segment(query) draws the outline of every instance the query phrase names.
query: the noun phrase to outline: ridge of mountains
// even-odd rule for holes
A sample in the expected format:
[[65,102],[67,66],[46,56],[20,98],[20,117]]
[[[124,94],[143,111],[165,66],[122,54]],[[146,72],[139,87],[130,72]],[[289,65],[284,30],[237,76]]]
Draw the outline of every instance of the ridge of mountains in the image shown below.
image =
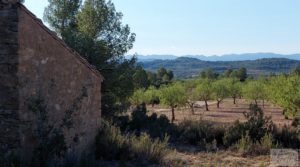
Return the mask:
[[253,60],[220,61],[206,61],[195,58],[185,57],[180,57],[175,59],[169,60],[162,60],[158,59],[150,61],[138,61],[145,69],[145,70],[154,72],[155,71],[162,67],[172,70],[176,79],[185,79],[194,77],[198,76],[201,71],[211,67],[215,72],[222,73],[226,70],[231,69],[238,69],[242,67],[246,67],[248,74],[252,76],[267,75],[271,73],[276,74],[285,73],[289,73],[292,69],[296,68],[300,68],[300,60],[294,60],[286,58],[265,58]]
[[[166,55],[137,55],[138,61],[141,62],[157,60],[174,60],[181,57],[195,58],[200,60],[207,61],[237,61],[254,60],[266,58],[283,58],[295,60],[300,60],[300,54],[288,54],[290,55],[271,53],[246,53],[242,54],[228,54],[219,56],[215,55],[210,56],[198,55],[186,55],[182,56]],[[132,55],[127,55],[129,56],[125,56],[128,58],[132,57]]]

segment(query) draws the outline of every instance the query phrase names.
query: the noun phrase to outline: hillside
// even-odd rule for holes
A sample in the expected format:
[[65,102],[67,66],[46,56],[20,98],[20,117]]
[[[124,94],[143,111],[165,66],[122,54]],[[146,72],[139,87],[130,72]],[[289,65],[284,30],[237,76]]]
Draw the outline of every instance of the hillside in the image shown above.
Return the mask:
[[140,62],[143,67],[147,70],[151,71],[155,71],[161,67],[164,67],[173,71],[176,78],[189,78],[198,75],[200,71],[207,68],[211,68],[218,72],[222,72],[228,69],[237,69],[243,67],[248,68],[248,74],[252,75],[256,75],[274,73],[284,73],[288,72],[292,69],[300,66],[300,60],[294,60],[283,58],[267,58],[255,60],[235,61],[206,61],[200,60],[196,58],[181,57],[174,60],[157,60],[142,62]]
[[[179,57],[183,57],[194,58],[201,60],[206,61],[237,61],[254,60],[268,58],[285,58],[295,60],[300,60],[300,54],[288,54],[290,55],[271,53],[244,53],[242,54],[234,54],[216,55],[209,56],[199,55],[184,55]],[[157,60],[174,60],[180,56],[168,55],[136,55],[136,56],[140,62],[150,61]],[[132,57],[132,55],[127,55],[129,56],[125,56],[128,58]]]

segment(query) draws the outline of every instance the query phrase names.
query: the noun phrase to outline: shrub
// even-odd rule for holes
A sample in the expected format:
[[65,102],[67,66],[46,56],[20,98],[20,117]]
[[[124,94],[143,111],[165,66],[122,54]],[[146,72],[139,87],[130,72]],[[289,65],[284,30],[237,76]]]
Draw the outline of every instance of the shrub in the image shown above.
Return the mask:
[[247,121],[244,123],[235,122],[235,124],[226,131],[224,138],[224,143],[227,147],[235,143],[244,136],[246,136],[246,132],[248,132],[249,137],[251,138],[252,142],[260,141],[262,137],[263,137],[268,133],[272,133],[275,127],[270,117],[264,117],[264,114],[262,110],[256,105],[252,105],[251,103],[250,108],[250,112],[244,114]]
[[238,141],[236,146],[239,152],[241,152],[245,153],[250,151],[252,147],[253,144],[249,135],[247,131],[246,135],[243,135],[241,139]]
[[298,129],[291,127],[285,126],[280,129],[278,129],[274,130],[274,134],[273,132],[275,142],[279,144],[281,146],[285,148],[296,148],[296,149],[300,148],[300,134],[299,129]]
[[244,154],[245,155],[264,155],[269,154],[271,148],[275,147],[275,145],[273,145],[273,139],[271,134],[264,134],[266,135],[262,137],[260,141],[257,141],[253,142],[247,131],[246,135],[241,138],[234,147],[240,152]]
[[162,163],[164,158],[168,155],[169,151],[167,147],[169,138],[170,137],[166,136],[165,137],[163,141],[161,141],[158,139],[152,140],[149,135],[148,135],[144,133],[140,137],[136,137],[132,138],[132,145],[134,153],[136,154],[139,159],[147,158],[150,162],[157,163]]
[[213,144],[215,145],[219,144],[219,145],[223,143],[222,140],[224,136],[225,128],[221,127],[217,127],[207,122],[202,121],[198,121],[184,120],[184,121],[180,123],[177,127],[177,132],[179,135],[179,140],[182,142],[194,145],[198,145],[206,147],[208,143],[212,144],[213,142],[217,144]]
[[132,158],[132,155],[128,154],[132,151],[130,151],[130,146],[129,137],[125,135],[122,135],[120,129],[116,127],[109,124],[108,122],[102,121],[102,126],[100,129],[99,133],[96,138],[96,158],[99,159],[105,159],[109,160],[116,159],[118,160],[123,159],[128,159]]
[[126,161],[133,160],[136,158],[149,161],[155,163],[161,163],[164,158],[169,152],[168,148],[168,137],[164,137],[162,141],[158,139],[152,139],[149,135],[145,134],[141,134],[139,137],[132,134],[123,135],[120,130],[120,129],[112,125],[107,122],[103,121],[102,126],[96,139],[96,159],[115,160],[119,160]]
[[121,128],[128,130],[132,132],[134,131],[138,136],[142,134],[143,133],[147,133],[153,138],[158,138],[163,139],[166,133],[167,134],[171,134],[174,128],[174,125],[172,125],[166,115],[161,115],[159,118],[156,113],[151,114],[153,115],[148,116],[147,114],[147,110],[145,104],[141,104],[136,108],[133,111],[131,115],[131,120],[127,122],[126,126],[128,127],[124,128]]

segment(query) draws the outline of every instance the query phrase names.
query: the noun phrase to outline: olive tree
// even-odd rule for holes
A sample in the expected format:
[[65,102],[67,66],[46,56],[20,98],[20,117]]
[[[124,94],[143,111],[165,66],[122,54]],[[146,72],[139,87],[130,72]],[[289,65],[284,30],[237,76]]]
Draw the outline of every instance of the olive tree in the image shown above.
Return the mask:
[[187,81],[184,85],[186,97],[187,98],[186,102],[187,104],[190,108],[192,114],[195,114],[194,107],[195,104],[197,100],[199,100],[198,92],[196,90],[197,82],[194,81],[196,80],[189,80],[191,81]]
[[212,99],[213,98],[212,95],[213,95],[212,82],[210,80],[206,79],[202,80],[200,80],[199,85],[198,84],[196,88],[197,94],[197,95],[199,99],[200,100],[205,102],[206,111],[209,111],[208,105],[208,101]]
[[233,103],[236,104],[236,99],[241,96],[242,92],[242,86],[239,80],[232,78],[233,79],[228,79],[227,82],[227,88],[229,92],[229,96],[233,98]]
[[228,98],[229,92],[227,85],[229,83],[225,81],[227,80],[222,79],[224,80],[219,80],[215,81],[212,85],[213,89],[213,96],[214,98],[217,102],[217,108],[220,108],[220,104],[227,96]]
[[267,95],[266,95],[265,91],[266,92],[265,86],[262,82],[258,81],[249,81],[243,88],[243,92],[244,96],[248,99],[254,100],[255,104],[258,105],[258,100],[265,100]]
[[166,86],[162,86],[160,90],[160,100],[161,104],[165,105],[170,107],[172,112],[172,123],[174,122],[175,118],[175,108],[179,106],[182,106],[186,104],[186,97],[184,88],[181,84],[177,83],[174,84]]

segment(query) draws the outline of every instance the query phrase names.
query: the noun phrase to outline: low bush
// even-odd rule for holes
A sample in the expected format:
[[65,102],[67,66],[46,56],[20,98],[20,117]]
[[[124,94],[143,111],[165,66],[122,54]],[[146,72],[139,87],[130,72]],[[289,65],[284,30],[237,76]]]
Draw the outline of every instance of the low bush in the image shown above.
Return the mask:
[[281,147],[288,148],[296,148],[296,149],[300,148],[300,129],[295,128],[293,127],[283,126],[283,127],[279,129],[277,128],[275,129],[273,134],[275,142],[279,144]]
[[166,135],[162,142],[158,138],[154,140],[150,138],[150,136],[144,133],[139,137],[133,137],[132,140],[132,147],[134,152],[139,159],[143,159],[146,158],[151,162],[158,163],[162,163],[164,159],[168,154],[169,153],[169,149],[167,148],[168,144],[168,141],[169,137],[167,136]]
[[96,159],[114,160],[118,160],[127,161],[133,160],[137,158],[139,159],[146,160],[153,163],[161,163],[166,155],[168,154],[168,137],[164,137],[162,141],[158,139],[152,139],[149,135],[145,134],[141,134],[141,136],[136,136],[132,134],[128,134],[126,135],[122,134],[120,129],[112,125],[107,122],[103,121],[102,126],[98,135],[96,139]]
[[273,144],[273,139],[271,134],[267,134],[260,139],[262,140],[253,142],[247,131],[246,136],[242,136],[242,138],[238,141],[236,145],[233,146],[233,149],[235,149],[244,154],[245,155],[264,155],[269,154],[270,150],[271,149],[277,146]]
[[138,136],[143,135],[141,134],[145,133],[149,134],[151,138],[158,138],[163,139],[165,135],[165,134],[169,134],[171,137],[172,132],[174,131],[175,127],[174,125],[170,123],[169,119],[164,115],[162,115],[158,117],[156,113],[151,114],[153,115],[148,116],[147,114],[147,110],[145,104],[141,104],[134,109],[131,114],[131,117],[126,116],[116,117],[114,120],[114,124],[119,127],[121,128],[122,132],[133,132]]
[[234,144],[244,136],[246,136],[247,132],[249,136],[252,141],[253,142],[260,141],[265,135],[273,132],[275,127],[270,117],[265,117],[263,112],[261,108],[260,108],[256,105],[250,105],[250,112],[244,114],[247,121],[243,123],[238,122],[238,121],[231,127],[226,131],[224,138],[224,143],[227,147],[232,145]]
[[203,146],[204,148],[208,145],[223,145],[223,140],[222,140],[224,136],[225,128],[220,126],[219,127],[215,126],[211,123],[210,123],[203,121],[197,121],[185,120],[177,125],[177,134],[179,135],[178,140],[181,142],[190,144],[195,145]]

